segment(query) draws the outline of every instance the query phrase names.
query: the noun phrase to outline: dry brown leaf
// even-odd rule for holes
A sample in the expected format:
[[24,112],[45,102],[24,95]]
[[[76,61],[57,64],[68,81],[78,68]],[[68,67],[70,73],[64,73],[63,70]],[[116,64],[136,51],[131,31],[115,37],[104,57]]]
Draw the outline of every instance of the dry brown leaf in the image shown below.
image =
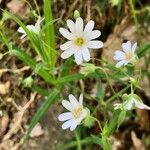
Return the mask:
[[3,136],[8,126],[9,120],[9,116],[8,115],[4,113],[2,117],[0,119],[0,138]]
[[0,83],[0,94],[3,95],[7,94],[9,91],[10,85],[10,81],[5,82],[7,83]]
[[31,138],[38,137],[44,134],[44,132],[39,122],[38,124],[37,122],[36,126],[35,126],[30,134],[30,136]]
[[137,137],[134,131],[132,131],[131,134],[131,138],[133,142],[134,149],[137,150],[145,150],[144,144],[142,140]]
[[21,17],[25,14],[27,9],[26,8],[24,2],[20,0],[13,0],[8,3],[7,4],[7,8],[15,15],[19,17]]

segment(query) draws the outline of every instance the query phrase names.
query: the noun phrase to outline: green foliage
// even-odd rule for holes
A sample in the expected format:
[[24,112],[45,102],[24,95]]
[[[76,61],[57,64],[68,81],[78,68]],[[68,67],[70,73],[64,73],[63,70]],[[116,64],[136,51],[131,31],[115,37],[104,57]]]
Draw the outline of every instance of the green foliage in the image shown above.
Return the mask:
[[46,111],[49,109],[50,105],[51,105],[58,99],[59,95],[59,91],[56,90],[51,93],[49,95],[43,103],[35,114],[31,121],[31,122],[27,131],[25,139],[29,139],[28,138],[32,130],[35,126],[40,120]]

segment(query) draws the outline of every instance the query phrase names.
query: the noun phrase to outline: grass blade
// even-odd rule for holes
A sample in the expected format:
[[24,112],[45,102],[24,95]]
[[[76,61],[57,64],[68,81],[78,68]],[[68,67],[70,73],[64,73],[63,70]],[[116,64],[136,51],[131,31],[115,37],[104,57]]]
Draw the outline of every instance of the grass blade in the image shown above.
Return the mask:
[[53,23],[50,24],[49,23],[53,21],[53,19],[51,7],[51,0],[44,0],[44,9],[45,23],[46,25],[49,24],[45,29],[45,50],[49,51],[48,52],[49,60],[49,64],[52,70],[54,68],[56,59],[56,52],[54,51],[55,49],[55,36]]
[[[20,59],[26,64],[30,66],[33,70],[36,68],[36,64],[37,64],[31,57],[20,49],[18,48],[13,47],[11,51],[11,53],[15,55]],[[37,73],[38,74],[47,82],[53,84],[54,84],[54,81],[51,75],[45,70],[43,69],[45,68],[40,67],[40,68]]]
[[39,120],[40,120],[43,115],[48,109],[53,102],[58,98],[59,94],[59,92],[57,91],[55,91],[51,93],[43,103],[36,113],[33,117],[30,124],[28,129],[27,132],[26,137],[25,135],[25,140],[27,140],[32,130],[35,126]]

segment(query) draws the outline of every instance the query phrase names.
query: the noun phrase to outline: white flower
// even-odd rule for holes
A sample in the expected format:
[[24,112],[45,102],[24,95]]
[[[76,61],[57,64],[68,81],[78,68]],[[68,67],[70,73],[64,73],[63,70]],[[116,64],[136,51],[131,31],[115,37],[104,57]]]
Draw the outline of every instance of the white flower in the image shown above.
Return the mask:
[[150,110],[150,107],[146,105],[141,101],[140,100],[133,97],[132,99],[127,100],[121,104],[114,104],[114,109],[116,110],[117,109],[126,110],[130,110],[138,108],[141,109],[146,109]]
[[83,19],[79,17],[80,18],[77,18],[75,23],[71,20],[67,20],[67,25],[70,31],[64,28],[60,28],[59,30],[62,35],[67,39],[70,40],[65,43],[61,45],[60,44],[60,49],[64,51],[61,55],[62,58],[64,59],[68,58],[74,54],[76,64],[82,64],[83,60],[86,61],[90,61],[90,54],[89,49],[95,49],[102,48],[104,43],[98,40],[93,40],[97,38],[101,35],[101,32],[98,30],[93,30],[94,26],[94,21],[90,20],[86,25],[84,29]]
[[[35,25],[28,25],[26,26],[29,31],[34,32],[38,34],[40,32],[41,26],[40,27],[41,22],[45,19],[43,18],[42,20],[40,16],[39,15],[37,22],[36,21]],[[27,35],[23,28],[21,27],[19,27],[17,31],[19,31],[17,32],[24,34],[19,38],[22,39]]]
[[113,54],[115,54],[113,58],[118,61],[119,61],[116,65],[117,68],[122,66],[123,65],[127,65],[127,64],[132,62],[137,57],[135,53],[136,47],[137,47],[137,43],[134,43],[132,47],[130,40],[129,42],[128,40],[127,42],[122,44],[122,47],[123,51],[119,50],[114,52],[116,53]]
[[59,121],[65,121],[65,123],[63,123],[62,128],[63,129],[71,128],[70,129],[72,132],[77,126],[78,125],[80,124],[82,120],[86,117],[88,113],[87,108],[84,108],[83,105],[83,94],[81,94],[79,98],[79,103],[77,100],[71,93],[69,96],[69,98],[70,102],[66,100],[64,100],[62,101],[62,105],[68,110],[71,112],[66,112],[59,115],[58,117]]

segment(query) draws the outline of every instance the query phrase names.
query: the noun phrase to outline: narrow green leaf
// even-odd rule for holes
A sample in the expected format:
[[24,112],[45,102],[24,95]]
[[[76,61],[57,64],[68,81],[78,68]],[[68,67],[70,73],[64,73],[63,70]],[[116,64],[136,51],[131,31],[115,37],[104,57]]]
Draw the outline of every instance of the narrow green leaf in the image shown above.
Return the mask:
[[97,85],[96,92],[96,96],[99,100],[103,100],[105,94],[105,90],[101,81],[102,80],[98,80]]
[[125,112],[124,110],[120,112],[117,123],[117,128],[119,128],[119,127],[123,122],[126,116],[126,110]]
[[140,58],[144,56],[148,53],[150,53],[150,43],[145,44],[141,45],[137,52],[138,57]]
[[[18,57],[20,59],[26,64],[30,66],[33,70],[36,68],[36,62],[27,54],[20,49],[15,47],[12,47],[11,53]],[[45,81],[49,83],[54,84],[54,81],[51,75],[45,70],[43,70],[45,69],[41,67],[38,71],[37,74],[39,74]]]
[[46,25],[45,33],[45,46],[46,44],[45,50],[47,50],[49,55],[49,62],[51,69],[53,69],[55,65],[56,58],[55,45],[55,38],[54,27],[53,23],[51,24],[50,24],[49,23],[53,21],[53,19],[51,7],[52,4],[50,3],[52,3],[51,0],[44,0],[44,10],[45,22],[47,26],[47,24],[49,24],[47,27]]
[[33,84],[33,87],[32,85],[31,90],[35,91],[41,95],[46,96],[50,95],[49,94],[49,91],[35,84]]
[[103,144],[102,146],[102,140],[99,136],[93,135],[91,135],[92,139],[92,141],[93,143],[101,146],[102,148]]
[[72,74],[74,75],[70,75],[63,77],[62,77],[58,79],[57,78],[56,84],[63,84],[77,80],[82,79],[86,78],[85,77],[84,75],[80,74]]
[[58,98],[59,94],[59,92],[57,91],[55,91],[51,93],[43,103],[40,107],[36,113],[33,117],[30,124],[28,129],[27,132],[26,137],[25,135],[25,140],[27,140],[32,130],[38,122],[42,117],[44,114],[48,109],[53,102],[54,104],[54,101]]

